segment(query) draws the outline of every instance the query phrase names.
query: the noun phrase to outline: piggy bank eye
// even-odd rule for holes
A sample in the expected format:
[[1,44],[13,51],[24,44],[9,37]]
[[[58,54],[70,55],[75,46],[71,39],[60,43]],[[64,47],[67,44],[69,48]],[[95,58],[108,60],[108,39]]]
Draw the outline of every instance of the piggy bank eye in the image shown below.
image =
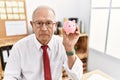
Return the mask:
[[69,24],[68,27],[71,27]]

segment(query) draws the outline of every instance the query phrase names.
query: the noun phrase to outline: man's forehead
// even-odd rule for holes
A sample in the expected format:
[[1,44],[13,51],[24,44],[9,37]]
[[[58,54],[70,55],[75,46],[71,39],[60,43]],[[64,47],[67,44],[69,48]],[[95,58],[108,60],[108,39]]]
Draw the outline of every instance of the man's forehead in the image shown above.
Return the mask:
[[38,18],[36,17],[41,18],[39,17],[44,18],[54,19],[55,17],[54,13],[50,10],[46,8],[41,8],[35,12],[34,18]]
[[39,9],[39,10],[35,12],[42,15],[49,15],[53,16],[54,15],[52,11],[48,9],[43,9],[45,8],[41,9]]

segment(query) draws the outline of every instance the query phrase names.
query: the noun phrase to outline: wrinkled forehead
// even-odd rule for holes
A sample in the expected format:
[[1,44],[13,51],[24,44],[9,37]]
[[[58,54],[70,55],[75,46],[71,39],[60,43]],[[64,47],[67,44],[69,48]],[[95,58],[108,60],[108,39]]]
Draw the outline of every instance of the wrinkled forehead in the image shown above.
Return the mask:
[[50,20],[55,21],[55,14],[54,13],[51,9],[44,7],[40,8],[39,8],[34,12],[33,16],[33,20]]

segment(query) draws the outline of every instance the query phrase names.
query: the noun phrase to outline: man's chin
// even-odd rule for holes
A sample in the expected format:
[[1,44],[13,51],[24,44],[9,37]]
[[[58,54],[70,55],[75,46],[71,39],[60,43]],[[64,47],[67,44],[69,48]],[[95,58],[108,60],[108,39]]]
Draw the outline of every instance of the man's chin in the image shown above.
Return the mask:
[[42,39],[48,39],[50,37],[48,35],[44,35],[39,37]]
[[40,42],[45,45],[47,45],[49,41],[49,38],[41,38]]
[[47,41],[51,38],[48,36],[41,36],[40,39],[46,41]]

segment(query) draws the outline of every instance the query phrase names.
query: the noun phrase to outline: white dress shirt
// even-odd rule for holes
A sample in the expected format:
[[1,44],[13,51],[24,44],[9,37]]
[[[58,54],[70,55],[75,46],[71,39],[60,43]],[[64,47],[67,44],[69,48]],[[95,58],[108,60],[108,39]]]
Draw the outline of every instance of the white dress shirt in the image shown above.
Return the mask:
[[[44,80],[43,58],[42,55],[43,55],[41,47],[42,46],[38,41],[35,36],[35,34],[32,34],[27,37],[22,39],[19,41],[13,46],[8,60],[7,63],[4,74],[4,80]],[[80,59],[76,56],[77,58],[72,68],[73,69],[69,69],[67,60],[68,61],[65,49],[62,43],[62,38],[58,36],[53,35],[52,38],[48,44],[49,48],[47,50],[49,54],[51,70],[52,78],[52,80],[62,80],[62,68],[63,66],[69,76],[72,80],[79,80],[81,77],[83,73],[82,63]]]

